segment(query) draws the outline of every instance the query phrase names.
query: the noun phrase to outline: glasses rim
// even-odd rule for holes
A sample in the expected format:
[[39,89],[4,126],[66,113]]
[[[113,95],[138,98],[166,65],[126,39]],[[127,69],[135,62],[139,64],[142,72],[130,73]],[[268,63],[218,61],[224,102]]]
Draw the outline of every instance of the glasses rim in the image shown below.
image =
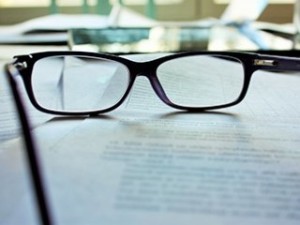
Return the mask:
[[[18,55],[14,57],[15,61],[11,64],[15,66],[21,76],[31,103],[39,110],[46,113],[61,115],[96,115],[109,112],[119,107],[124,101],[128,95],[134,83],[136,77],[142,72],[147,71],[149,75],[147,75],[156,94],[164,103],[176,109],[194,112],[199,112],[229,107],[240,103],[246,95],[252,75],[255,71],[260,69],[265,70],[299,70],[295,63],[299,64],[300,59],[295,56],[300,56],[299,52],[289,51],[269,51],[247,52],[235,52],[213,51],[202,51],[174,53],[165,55],[161,57],[153,59],[149,61],[139,62],[135,61],[116,55],[101,53],[74,51],[51,51],[49,52],[39,52],[26,55]],[[42,107],[36,100],[33,92],[31,79],[33,68],[36,62],[41,59],[56,56],[73,56],[90,57],[98,59],[103,59],[118,62],[128,68],[130,79],[128,86],[122,98],[115,104],[107,108],[98,110],[72,111],[66,111],[52,110]],[[239,61],[243,68],[243,73],[244,81],[239,96],[234,100],[228,103],[211,106],[197,107],[191,107],[178,105],[170,101],[165,94],[155,74],[156,71],[159,66],[164,63],[171,60],[191,56],[200,56],[203,55],[225,57],[230,57]]]

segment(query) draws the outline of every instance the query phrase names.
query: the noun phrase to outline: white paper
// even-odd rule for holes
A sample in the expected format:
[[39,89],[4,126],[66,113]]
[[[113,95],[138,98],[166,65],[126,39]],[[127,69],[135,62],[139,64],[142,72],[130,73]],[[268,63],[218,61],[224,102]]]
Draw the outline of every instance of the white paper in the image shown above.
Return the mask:
[[18,43],[59,43],[68,41],[68,36],[67,31],[71,29],[85,28],[88,29],[98,29],[110,26],[151,26],[157,23],[149,19],[144,16],[124,7],[114,6],[109,16],[91,14],[87,15],[77,14],[59,14],[49,15],[32,19],[21,23],[9,26],[0,26],[0,43],[11,43],[9,44]]
[[92,15],[78,15],[56,14],[32,19],[18,24],[10,26],[0,26],[0,43],[41,43],[62,42],[67,41],[68,37],[66,31],[70,29],[81,28],[102,28],[108,26],[108,19],[106,16]]
[[[185,113],[165,106],[154,94],[148,81],[139,77],[129,98],[121,107],[110,113],[98,117],[75,120],[71,118],[63,118],[51,121],[37,128],[34,133],[37,138],[47,180],[47,190],[50,197],[55,220],[60,224],[98,224],[117,225],[130,224],[135,225],[160,224],[171,225],[192,224],[209,224],[213,225],[226,224],[258,225],[275,224],[299,224],[300,166],[300,106],[298,100],[300,76],[296,73],[291,74],[256,72],[251,81],[249,92],[244,101],[235,107],[203,113]],[[17,211],[11,211],[11,215],[16,215]]]
[[[100,221],[104,224],[200,224],[299,224],[300,166],[300,132],[299,119],[300,105],[296,103],[300,75],[257,72],[253,78],[249,93],[244,102],[235,107],[208,113],[184,113],[162,107],[153,94],[147,82],[138,82],[125,108],[119,109],[105,116],[87,119],[83,123],[57,143],[49,144],[47,150],[43,151],[44,161],[46,168],[50,193],[57,220],[69,225],[75,221],[79,224],[96,224]],[[43,144],[48,143],[44,134],[39,135],[39,128],[35,131]]]
[[[17,115],[15,111],[14,105],[14,101],[6,75],[3,68],[5,62],[1,62],[0,65],[1,66],[0,73],[0,115],[1,113],[0,120],[0,146],[1,142],[18,136],[20,132],[20,125],[16,117]],[[52,117],[51,115],[42,113],[35,109],[30,102],[27,94],[24,87],[22,79],[18,79],[18,84],[26,107],[29,112],[30,117],[32,121],[32,127],[37,126],[42,123],[46,121]]]

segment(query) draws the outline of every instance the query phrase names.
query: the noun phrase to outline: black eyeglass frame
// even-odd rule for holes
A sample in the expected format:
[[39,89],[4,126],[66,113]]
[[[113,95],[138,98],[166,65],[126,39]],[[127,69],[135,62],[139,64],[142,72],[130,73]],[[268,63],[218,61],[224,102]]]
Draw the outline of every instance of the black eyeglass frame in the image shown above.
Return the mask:
[[[16,68],[21,76],[30,100],[34,107],[42,112],[59,115],[95,115],[108,112],[114,110],[122,104],[128,95],[137,76],[146,76],[149,80],[153,89],[158,97],[166,104],[176,109],[194,112],[198,112],[223,108],[235,105],[241,102],[245,97],[248,90],[251,78],[254,72],[258,70],[275,71],[300,71],[300,58],[295,57],[296,53],[292,51],[277,52],[267,51],[266,54],[247,52],[231,52],[209,51],[187,52],[170,54],[153,60],[142,62],[136,62],[120,56],[108,54],[74,51],[54,51],[50,52],[44,52],[34,53],[27,55],[19,55],[14,57],[15,61],[12,63]],[[114,105],[106,109],[101,110],[78,112],[64,112],[47,109],[39,105],[34,96],[31,79],[34,65],[38,60],[48,57],[52,57],[54,56],[78,56],[98,58],[118,62],[125,66],[129,70],[130,80],[128,86],[122,98]],[[202,107],[187,107],[178,105],[171,102],[168,98],[156,74],[157,68],[163,63],[173,59],[190,56],[196,56],[198,55],[211,56],[223,58],[231,60],[238,61],[242,64],[244,73],[244,82],[239,96],[233,101],[229,103],[214,106]],[[270,55],[272,54],[281,54],[279,55]]]
[[29,119],[28,114],[24,105],[16,78],[18,76],[18,72],[12,65],[8,64],[4,68],[7,76],[16,109],[17,110],[16,114],[21,126],[21,131],[23,135],[23,142],[25,150],[25,155],[30,174],[31,175],[32,187],[34,191],[37,207],[39,219],[40,224],[46,225],[50,225],[54,224],[51,211],[50,206],[49,198],[46,192],[46,186],[42,170],[42,164],[39,155],[38,149],[34,138],[30,130],[31,124]]

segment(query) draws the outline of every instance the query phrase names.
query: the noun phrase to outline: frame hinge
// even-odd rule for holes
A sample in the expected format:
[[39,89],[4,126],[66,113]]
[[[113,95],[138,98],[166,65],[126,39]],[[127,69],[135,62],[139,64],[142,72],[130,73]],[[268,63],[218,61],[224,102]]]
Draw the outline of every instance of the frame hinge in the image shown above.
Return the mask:
[[259,66],[276,66],[276,64],[277,64],[275,60],[271,60],[259,59],[255,59],[254,61],[254,65]]
[[21,62],[18,62],[14,63],[14,66],[20,71],[27,68],[27,62],[25,61]]

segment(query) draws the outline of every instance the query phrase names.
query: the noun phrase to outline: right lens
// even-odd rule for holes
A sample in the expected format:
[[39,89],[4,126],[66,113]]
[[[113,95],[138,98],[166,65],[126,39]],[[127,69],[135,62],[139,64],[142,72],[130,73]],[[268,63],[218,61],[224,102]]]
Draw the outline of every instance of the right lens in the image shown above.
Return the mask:
[[210,107],[219,106],[233,102],[240,96],[244,83],[244,71],[242,62],[235,58],[221,55],[194,55],[175,58],[165,62],[160,65],[157,70],[157,76],[167,96],[171,102],[179,106],[200,108],[201,107]]
[[83,56],[69,55],[64,56],[55,56],[43,58],[37,61],[34,65],[32,75],[32,85],[34,96],[39,105],[46,109],[59,112],[89,112],[93,111],[104,110],[113,106],[119,102],[124,95],[128,87],[130,80],[130,75],[126,66],[118,62],[107,59]]

